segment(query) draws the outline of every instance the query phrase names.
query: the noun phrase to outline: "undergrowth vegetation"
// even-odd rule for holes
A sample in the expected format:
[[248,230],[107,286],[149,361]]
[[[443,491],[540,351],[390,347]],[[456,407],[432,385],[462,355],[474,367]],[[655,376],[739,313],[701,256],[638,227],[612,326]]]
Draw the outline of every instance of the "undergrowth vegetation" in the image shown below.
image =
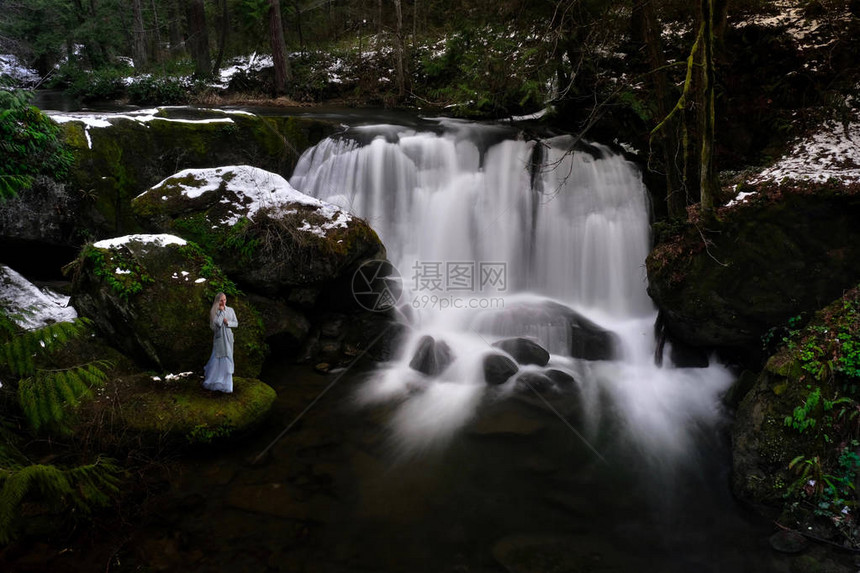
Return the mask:
[[90,456],[66,452],[63,456],[65,463],[50,463],[57,454],[40,446],[32,437],[65,435],[78,405],[106,380],[111,364],[103,359],[83,364],[71,364],[59,357],[57,351],[70,342],[89,334],[89,323],[84,319],[52,324],[36,330],[20,332],[6,315],[0,312],[0,371],[4,384],[0,389],[3,420],[0,424],[0,546],[15,539],[28,518],[49,515],[67,517],[53,520],[60,526],[69,518],[80,520],[96,509],[111,504],[120,484],[122,471],[116,461],[99,455]]
[[[860,547],[860,511],[855,483],[860,469],[860,289],[855,288],[817,315],[803,328],[804,316],[792,317],[784,330],[782,355],[790,357],[788,386],[779,391],[795,397],[795,407],[784,415],[784,427],[797,436],[795,442],[802,451],[792,459],[787,468],[795,479],[784,485],[785,511],[782,519],[800,527],[819,519],[836,529],[843,538],[842,542],[852,547]],[[775,335],[772,331],[766,338],[765,343]]]

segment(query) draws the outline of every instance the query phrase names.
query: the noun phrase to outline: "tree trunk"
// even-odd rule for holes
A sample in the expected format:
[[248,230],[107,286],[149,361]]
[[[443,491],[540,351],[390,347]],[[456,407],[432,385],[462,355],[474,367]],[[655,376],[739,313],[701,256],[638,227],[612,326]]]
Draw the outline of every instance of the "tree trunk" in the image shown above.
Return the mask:
[[132,33],[132,55],[134,63],[136,69],[143,70],[148,67],[145,33],[141,3],[141,0],[132,0],[132,11],[133,19],[132,24],[133,28]]
[[162,41],[161,39],[160,24],[155,0],[151,0],[151,4],[153,23],[153,33],[152,56],[151,60],[157,63],[160,61],[161,48]]
[[[654,0],[644,0],[636,5],[633,12],[634,29],[646,50],[648,65],[650,71],[649,80],[654,91],[657,111],[657,117],[661,119],[667,117],[672,104],[668,79],[665,70],[666,60],[661,40],[661,29],[656,13]],[[661,157],[665,183],[665,196],[660,198],[665,200],[667,213],[670,218],[686,217],[686,194],[680,182],[681,169],[675,156],[681,149],[682,144],[679,135],[679,126],[677,121],[673,121],[658,133],[657,150]]]
[[183,45],[181,29],[181,19],[180,12],[177,5],[177,0],[168,0],[167,4],[168,16],[168,22],[170,49],[170,53],[175,56],[179,54],[183,51]]
[[715,36],[714,31],[714,0],[700,0],[703,20],[702,28],[703,32],[702,69],[702,102],[701,111],[702,121],[701,128],[700,179],[701,207],[703,215],[706,219],[712,218],[714,209],[714,199],[719,189],[717,177],[714,167],[713,148],[715,137],[715,103],[714,88],[715,84],[714,53]]
[[212,69],[212,75],[218,75],[222,64],[229,27],[229,20],[227,0],[220,0],[221,16],[219,24],[220,31],[218,45],[218,50],[215,62]]
[[203,0],[189,0],[187,7],[188,37],[187,41],[195,67],[195,75],[199,77],[208,77],[211,69],[208,34],[206,22],[205,6]]
[[396,78],[398,89],[398,96],[402,98],[405,94],[404,52],[403,39],[402,5],[400,0],[394,0],[396,21],[395,38],[396,72],[397,78]]
[[280,4],[279,0],[269,0],[269,11],[268,15],[269,25],[269,32],[275,73],[274,86],[275,93],[278,95],[285,93],[287,84],[291,79],[291,72],[287,56],[280,9]]

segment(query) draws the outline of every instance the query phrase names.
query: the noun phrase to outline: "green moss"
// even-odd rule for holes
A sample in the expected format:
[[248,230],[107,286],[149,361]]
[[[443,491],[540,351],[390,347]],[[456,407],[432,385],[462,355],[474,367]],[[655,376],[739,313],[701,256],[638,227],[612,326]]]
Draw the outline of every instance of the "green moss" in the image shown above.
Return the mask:
[[121,297],[126,299],[141,292],[146,285],[154,282],[153,278],[134,258],[128,251],[120,249],[100,249],[88,244],[83,251],[81,257],[87,260],[92,266],[94,274],[102,280]]
[[205,391],[195,382],[184,381],[168,385],[154,385],[147,391],[138,393],[129,398],[123,413],[124,422],[130,429],[149,434],[165,434],[192,443],[202,443],[246,431],[261,421],[269,411],[276,397],[276,392],[268,385],[256,379],[234,378],[233,394]]

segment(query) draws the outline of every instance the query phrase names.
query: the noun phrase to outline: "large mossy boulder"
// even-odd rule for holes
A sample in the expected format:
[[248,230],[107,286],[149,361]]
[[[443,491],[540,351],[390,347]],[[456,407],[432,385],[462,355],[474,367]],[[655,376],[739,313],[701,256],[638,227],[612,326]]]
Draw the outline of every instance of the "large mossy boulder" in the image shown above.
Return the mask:
[[235,286],[198,246],[172,235],[132,235],[98,242],[85,247],[72,267],[72,304],[82,316],[90,318],[102,334],[125,352],[164,371],[201,371],[212,351],[212,333],[208,324],[209,311],[216,292],[225,292],[238,317],[239,327],[234,329],[236,376],[254,377],[259,373],[266,353],[263,325],[255,309],[237,293]]
[[[853,493],[853,480],[860,464],[856,444],[858,400],[860,396],[860,288],[854,288],[815,315],[805,328],[789,332],[781,349],[768,360],[764,369],[739,406],[733,430],[733,489],[739,498],[759,506],[768,506],[778,512],[797,501],[812,508],[822,502],[823,515],[832,510],[835,517],[844,507],[829,508],[829,502]],[[825,492],[824,478],[847,491]]]
[[298,287],[313,287],[334,281],[349,271],[349,275],[364,260],[385,258],[385,250],[376,233],[362,220],[354,217],[334,206],[300,193],[279,175],[249,166],[227,166],[210,169],[188,169],[167,178],[133,200],[132,208],[144,225],[152,231],[175,234],[195,242],[215,258],[221,268],[246,288],[270,295],[284,295]]
[[79,225],[96,238],[137,232],[142,230],[128,207],[131,199],[161,180],[182,169],[249,163],[272,172],[286,173],[292,170],[302,152],[337,130],[337,122],[290,117],[264,117],[245,112],[170,107],[117,114],[67,114],[51,116],[63,126],[62,138],[77,158],[68,183],[71,195],[88,197],[87,209],[79,213]]
[[813,184],[812,183],[762,184],[753,199],[733,207],[720,209],[713,222],[694,221],[657,246],[647,258],[649,293],[662,312],[667,329],[673,337],[698,347],[731,347],[754,351],[761,348],[761,336],[771,327],[785,324],[788,319],[803,312],[814,312],[860,280],[860,199],[855,186],[843,186],[837,183]]
[[233,393],[227,394],[203,390],[196,377],[165,382],[155,382],[145,376],[131,387],[138,389],[125,395],[120,422],[129,430],[144,436],[167,437],[190,444],[207,443],[245,433],[261,422],[269,412],[277,394],[271,387],[257,379],[234,377]]

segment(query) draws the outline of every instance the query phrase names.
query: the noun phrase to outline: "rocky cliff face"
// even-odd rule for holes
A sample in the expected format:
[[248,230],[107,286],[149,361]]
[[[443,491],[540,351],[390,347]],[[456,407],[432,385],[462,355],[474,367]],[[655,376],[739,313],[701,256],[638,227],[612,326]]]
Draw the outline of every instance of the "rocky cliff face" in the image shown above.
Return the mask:
[[692,221],[678,234],[657,246],[647,258],[649,293],[662,312],[671,335],[691,345],[702,347],[732,348],[749,357],[760,357],[763,336],[771,327],[784,325],[789,318],[804,312],[811,313],[827,304],[860,280],[860,198],[854,187],[831,183],[762,184],[755,200],[719,210],[717,220],[706,224],[701,221]]

